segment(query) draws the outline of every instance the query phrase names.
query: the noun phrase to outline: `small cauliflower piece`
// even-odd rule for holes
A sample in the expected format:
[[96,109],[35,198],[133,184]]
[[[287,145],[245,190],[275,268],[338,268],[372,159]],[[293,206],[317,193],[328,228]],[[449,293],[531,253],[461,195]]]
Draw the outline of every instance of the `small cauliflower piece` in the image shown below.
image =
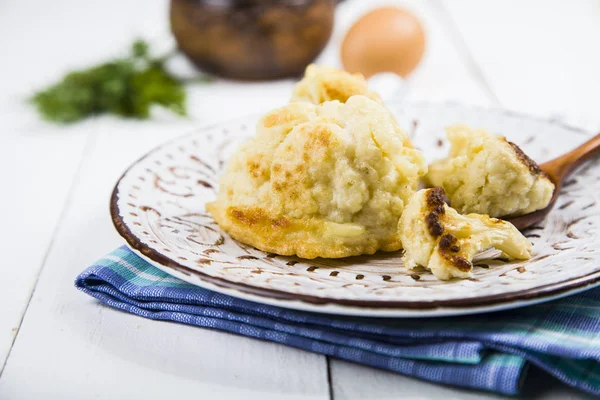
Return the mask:
[[297,83],[294,88],[291,102],[306,101],[315,104],[319,104],[329,101],[337,100],[344,103],[351,97],[355,95],[363,95],[371,99],[380,103],[382,102],[378,94],[369,90],[366,79],[360,74],[351,74],[345,71],[326,66],[319,66],[312,64],[306,68],[305,75],[302,80]]
[[439,188],[421,190],[414,195],[404,210],[398,225],[399,234],[404,250],[403,262],[406,268],[412,269],[418,266],[427,267],[438,279],[447,280],[454,278],[467,278],[472,276],[472,260],[475,255],[487,249],[494,247],[513,259],[531,259],[531,243],[510,223],[484,215],[475,214],[461,215],[455,210],[446,205],[444,201],[444,190]]
[[364,96],[356,95],[344,102],[332,101],[317,105],[306,102],[291,103],[265,115],[258,124],[256,136],[241,146],[228,163],[219,185],[219,191],[215,201],[207,204],[207,209],[222,228],[234,238],[262,250],[284,255],[295,255],[305,258],[325,257],[334,258],[373,253],[378,250],[393,251],[401,248],[397,230],[397,224],[403,209],[416,190],[420,179],[426,172],[426,164],[421,152],[410,147],[407,135],[402,131],[389,111],[382,105]]
[[442,187],[450,200],[451,205],[461,213],[472,213],[487,214],[493,217],[503,217],[523,215],[546,207],[551,200],[554,190],[554,185],[545,173],[515,144],[508,141],[503,137],[492,135],[481,129],[473,129],[464,125],[457,125],[447,128],[447,135],[451,145],[449,156],[430,165],[426,180],[429,187]]

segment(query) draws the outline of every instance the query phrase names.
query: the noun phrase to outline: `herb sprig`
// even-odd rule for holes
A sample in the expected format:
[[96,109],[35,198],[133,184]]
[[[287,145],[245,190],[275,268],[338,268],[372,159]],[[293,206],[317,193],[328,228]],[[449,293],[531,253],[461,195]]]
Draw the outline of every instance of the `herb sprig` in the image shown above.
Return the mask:
[[126,118],[149,119],[151,106],[158,105],[166,108],[179,115],[186,115],[186,93],[182,81],[170,74],[164,66],[168,57],[151,58],[149,46],[145,41],[137,40],[132,44],[129,56],[111,61],[86,69],[70,72],[59,82],[36,93],[31,100],[43,118],[56,123],[73,123],[91,116],[107,113],[115,114]]

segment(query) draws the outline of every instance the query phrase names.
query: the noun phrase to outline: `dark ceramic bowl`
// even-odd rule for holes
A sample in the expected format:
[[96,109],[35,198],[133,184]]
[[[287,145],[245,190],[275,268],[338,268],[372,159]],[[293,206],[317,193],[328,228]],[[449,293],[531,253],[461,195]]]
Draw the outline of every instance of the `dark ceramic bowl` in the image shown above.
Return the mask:
[[300,75],[308,64],[315,59],[325,46],[331,34],[334,16],[335,0],[172,0],[170,13],[171,27],[180,49],[202,70],[228,78],[251,80],[273,79]]

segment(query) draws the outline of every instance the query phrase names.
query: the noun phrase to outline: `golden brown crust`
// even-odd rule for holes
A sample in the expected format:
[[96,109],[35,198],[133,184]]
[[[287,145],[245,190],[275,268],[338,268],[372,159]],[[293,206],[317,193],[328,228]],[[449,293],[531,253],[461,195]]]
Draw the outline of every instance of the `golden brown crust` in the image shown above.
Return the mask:
[[441,206],[443,208],[445,204],[445,194],[444,189],[440,188],[433,188],[427,191],[427,197],[426,201],[429,208],[434,209]]
[[463,272],[470,272],[473,266],[472,263],[463,257],[456,254],[460,252],[461,248],[458,244],[458,239],[453,234],[449,234],[449,233],[442,236],[438,246],[440,255],[446,259],[450,264],[459,270]]
[[[455,278],[469,278],[472,274],[472,259],[480,252],[494,246],[509,257],[520,259],[527,259],[531,257],[531,243],[511,224],[479,214],[462,215],[444,203],[444,191],[439,189],[425,189],[416,193],[407,205],[399,221],[398,230],[405,252],[403,258],[404,264],[409,270],[421,265],[427,268],[438,278],[444,280]],[[444,210],[438,210],[442,206]]]
[[271,215],[264,209],[257,207],[229,207],[225,210],[221,210],[214,202],[207,204],[207,209],[224,230],[235,239],[264,251],[288,256],[296,255],[302,258],[311,259],[318,257],[331,258],[340,258],[365,254],[373,254],[377,251],[397,251],[401,246],[400,241],[396,236],[380,242],[374,240],[353,244],[324,240],[323,236],[314,233],[322,229],[323,223],[316,219],[310,220],[301,220]]
[[273,229],[283,229],[288,227],[292,224],[289,220],[282,217],[275,218],[271,218],[261,209],[256,207],[244,209],[237,209],[233,207],[229,207],[227,210],[227,215],[232,221],[236,221],[242,225],[253,226],[269,226]]
[[[236,239],[260,249],[283,255],[296,255],[306,258],[322,257],[333,258],[372,253],[378,250],[393,251],[400,249],[401,245],[397,230],[397,223],[404,206],[418,185],[418,180],[425,172],[426,166],[422,157],[417,151],[406,148],[406,134],[400,130],[392,115],[382,106],[363,96],[354,96],[345,103],[333,102],[321,106],[300,102],[287,105],[266,115],[258,124],[256,137],[245,143],[231,158],[219,183],[219,191],[216,201],[206,207],[223,229]],[[403,169],[407,162],[416,168]],[[385,151],[380,148],[380,142],[385,144]]]
[[369,90],[367,82],[362,74],[351,74],[345,71],[325,66],[309,65],[306,69],[304,78],[295,85],[291,101],[307,101],[317,105],[327,101],[339,101],[344,103],[351,97],[355,95],[363,95],[382,104],[382,102],[378,94]]
[[462,213],[470,213],[487,214],[493,217],[502,217],[522,215],[547,207],[552,197],[554,189],[553,183],[535,162],[522,151],[520,147],[500,136],[493,135],[482,129],[474,129],[464,125],[455,125],[447,128],[447,132],[451,145],[448,157],[434,162],[430,166],[426,178],[428,186],[444,188],[454,208]]
[[516,154],[517,158],[522,164],[528,168],[532,175],[536,176],[544,173],[536,162],[529,157],[518,145],[505,139],[504,139],[512,148]]
[[427,192],[427,204],[429,211],[425,219],[429,233],[434,237],[438,237],[442,235],[444,231],[444,229],[441,218],[445,213],[444,190],[440,188],[433,188]]
[[262,121],[263,125],[267,128],[270,128],[275,126],[282,125],[292,122],[298,119],[299,115],[292,110],[286,108],[284,109],[278,109],[273,112],[271,112],[264,117]]

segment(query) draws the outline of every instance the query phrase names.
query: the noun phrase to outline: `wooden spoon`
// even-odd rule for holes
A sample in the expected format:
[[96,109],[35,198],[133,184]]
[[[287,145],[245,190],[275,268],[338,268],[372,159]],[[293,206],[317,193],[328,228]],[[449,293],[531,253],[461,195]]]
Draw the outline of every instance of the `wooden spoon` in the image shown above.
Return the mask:
[[546,217],[552,209],[556,202],[562,187],[564,180],[579,166],[600,151],[600,133],[577,148],[557,158],[540,165],[541,169],[548,174],[549,177],[554,184],[555,188],[552,198],[549,204],[546,208],[527,214],[521,216],[505,219],[517,227],[517,229],[522,230],[532,226],[546,218]]

